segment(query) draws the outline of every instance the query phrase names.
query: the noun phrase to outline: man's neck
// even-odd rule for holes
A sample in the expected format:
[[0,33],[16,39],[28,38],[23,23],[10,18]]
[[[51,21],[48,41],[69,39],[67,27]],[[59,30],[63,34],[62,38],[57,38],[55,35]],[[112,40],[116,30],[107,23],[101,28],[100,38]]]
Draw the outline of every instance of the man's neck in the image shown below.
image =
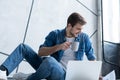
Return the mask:
[[70,34],[68,29],[66,27],[66,37],[71,38],[72,38],[74,37]]

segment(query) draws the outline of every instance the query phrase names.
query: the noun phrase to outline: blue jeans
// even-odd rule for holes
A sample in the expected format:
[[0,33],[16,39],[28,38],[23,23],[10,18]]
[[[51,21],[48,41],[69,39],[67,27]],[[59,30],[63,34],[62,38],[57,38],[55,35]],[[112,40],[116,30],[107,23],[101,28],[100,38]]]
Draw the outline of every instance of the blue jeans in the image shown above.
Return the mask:
[[47,78],[45,79],[50,80],[64,80],[65,74],[65,72],[57,60],[56,60],[52,57],[41,58],[41,57],[37,55],[37,53],[32,50],[29,46],[24,44],[20,44],[11,54],[5,61],[2,65],[6,67],[8,71],[8,75],[9,74],[19,65],[21,61],[25,58],[28,63],[36,70],[36,72],[29,76],[27,80],[39,80]]

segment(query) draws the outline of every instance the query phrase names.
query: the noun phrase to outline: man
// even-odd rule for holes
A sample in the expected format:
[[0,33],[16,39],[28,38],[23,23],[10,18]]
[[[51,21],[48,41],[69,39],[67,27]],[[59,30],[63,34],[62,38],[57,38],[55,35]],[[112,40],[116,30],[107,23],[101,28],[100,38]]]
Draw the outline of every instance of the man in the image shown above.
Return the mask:
[[[67,23],[67,27],[66,25],[65,29],[60,30],[56,30],[52,31],[46,36],[45,41],[42,45],[41,44],[38,51],[38,55],[28,46],[24,44],[20,44],[11,54],[1,66],[0,69],[1,71],[0,75],[0,79],[2,79],[6,80],[6,74],[8,75],[18,66],[21,61],[25,58],[28,63],[37,71],[31,75],[26,79],[29,80],[37,80],[44,79],[44,78],[48,80],[64,80],[65,78],[65,74],[66,66],[69,60],[83,60],[83,58],[84,52],[89,60],[95,60],[95,58],[92,46],[90,41],[88,35],[82,32],[83,26],[84,24],[85,26],[86,22],[82,16],[80,14],[76,13],[72,13],[68,18]],[[79,48],[77,51],[73,51],[71,48],[71,46],[74,41],[80,42],[79,43]],[[43,56],[50,56],[48,57],[41,57]],[[4,74],[1,74],[2,73]]]

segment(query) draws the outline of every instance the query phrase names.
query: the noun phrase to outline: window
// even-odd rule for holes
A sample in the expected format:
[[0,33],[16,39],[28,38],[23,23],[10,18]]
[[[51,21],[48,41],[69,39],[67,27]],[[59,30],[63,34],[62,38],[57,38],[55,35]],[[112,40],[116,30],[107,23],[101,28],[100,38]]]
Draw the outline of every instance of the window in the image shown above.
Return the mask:
[[103,28],[104,40],[107,41],[108,41],[116,43],[120,43],[120,4],[119,0],[113,1],[115,0],[103,0]]

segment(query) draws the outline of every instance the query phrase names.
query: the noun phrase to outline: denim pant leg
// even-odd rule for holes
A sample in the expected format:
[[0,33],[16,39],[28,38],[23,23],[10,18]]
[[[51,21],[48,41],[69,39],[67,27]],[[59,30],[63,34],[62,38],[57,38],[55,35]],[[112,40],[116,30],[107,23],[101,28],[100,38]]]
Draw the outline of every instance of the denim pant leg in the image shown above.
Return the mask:
[[30,47],[24,44],[20,44],[11,54],[5,61],[2,65],[6,67],[8,71],[8,75],[15,69],[24,58],[28,61],[26,62],[30,62],[29,63],[33,68],[37,70],[38,69],[41,62],[42,62],[41,58],[37,55],[37,53],[33,51]]
[[45,79],[50,80],[64,80],[65,74],[65,72],[59,62],[58,62],[52,57],[48,57],[44,59],[42,63],[41,63],[39,67],[36,71],[35,73],[34,73],[30,76],[29,76],[27,80],[39,80],[47,78]]

